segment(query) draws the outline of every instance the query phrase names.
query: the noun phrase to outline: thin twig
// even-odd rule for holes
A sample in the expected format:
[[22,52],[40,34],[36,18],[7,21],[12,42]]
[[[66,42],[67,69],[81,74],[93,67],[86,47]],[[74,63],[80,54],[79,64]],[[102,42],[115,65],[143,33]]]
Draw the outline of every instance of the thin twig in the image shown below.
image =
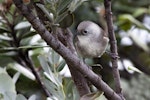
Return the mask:
[[28,54],[24,54],[23,57],[24,55],[24,60],[26,64],[31,70],[33,74],[34,74],[36,79],[38,83],[41,87],[46,96],[49,97],[51,96],[50,92],[49,92],[41,80],[40,76],[39,75],[35,69],[35,67],[32,62],[30,58],[29,59]]
[[120,76],[118,68],[118,63],[117,65],[118,59],[117,42],[116,39],[114,32],[113,25],[112,17],[111,6],[111,0],[104,0],[104,2],[106,13],[106,18],[108,29],[109,36],[110,42],[111,48],[110,46],[111,51],[112,61],[112,65],[114,80],[115,82],[116,92],[122,96],[123,98],[122,91],[120,81]]
[[[17,61],[17,62],[25,67],[29,67],[32,72],[34,75],[37,81],[37,82],[41,87],[43,91],[47,97],[51,96],[51,95],[47,90],[45,86],[43,84],[38,73],[35,69],[35,67],[32,62],[30,58],[28,56],[28,52],[29,51],[25,52],[21,49],[20,49],[16,52],[18,52],[18,56],[13,57],[13,59]],[[13,42],[10,42],[10,45],[15,47],[19,47],[20,46],[20,42],[16,35],[17,35],[15,30],[14,27],[13,21],[11,24],[9,21],[5,16],[3,13],[3,16],[6,21],[8,26],[11,30],[11,32],[10,33],[13,39]],[[14,15],[12,15],[14,18],[15,13]]]
[[48,90],[47,90],[45,86],[41,80],[41,79],[37,71],[36,70],[34,65],[33,64],[31,59],[29,58],[28,53],[28,52],[25,53],[21,50],[18,51],[19,54],[17,55],[19,55],[21,60],[25,63],[25,66],[23,67],[29,67],[32,72],[34,75],[37,81],[37,82],[41,87],[41,88],[47,97],[50,97],[51,95]]

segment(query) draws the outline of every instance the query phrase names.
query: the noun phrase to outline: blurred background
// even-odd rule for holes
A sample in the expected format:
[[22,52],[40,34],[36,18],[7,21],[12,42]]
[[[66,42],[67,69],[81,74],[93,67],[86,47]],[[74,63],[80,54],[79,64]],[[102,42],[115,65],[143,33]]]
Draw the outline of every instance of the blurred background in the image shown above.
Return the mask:
[[[16,83],[8,84],[13,87],[12,91],[16,93],[20,93],[28,98],[32,95],[40,96],[38,100],[45,100],[40,98],[45,98],[42,94],[39,86],[35,80],[35,76],[34,75],[27,66],[25,59],[29,56],[32,60],[37,72],[43,73],[44,68],[42,66],[43,62],[48,64],[52,69],[56,67],[57,71],[52,71],[52,73],[60,73],[59,75],[64,78],[63,86],[66,88],[65,92],[67,95],[67,89],[69,89],[67,82],[71,80],[70,78],[70,74],[65,63],[61,57],[51,49],[48,48],[46,44],[35,31],[22,15],[20,15],[13,4],[11,0],[2,0],[0,3],[0,69],[1,67],[0,73],[6,73],[14,80],[16,79]],[[118,62],[121,79],[121,83],[122,87],[126,100],[150,100],[150,38],[150,0],[112,0],[112,7],[114,27],[115,34],[117,39],[118,51],[120,57]],[[73,24],[69,27],[74,35],[75,34],[77,25],[84,20],[90,20],[100,25],[103,29],[107,31],[107,28],[105,18],[105,11],[103,3],[103,0],[87,0],[77,7],[75,11],[73,11]],[[92,60],[87,60],[87,63],[98,63],[102,65],[103,69],[93,68],[94,71],[99,74],[102,75],[102,79],[106,82],[114,89],[111,64],[111,59],[109,55],[105,53],[102,57],[97,59]],[[4,86],[4,81],[2,82],[3,78],[5,81],[4,77],[1,77],[0,84]],[[0,99],[3,95],[1,95],[1,90],[3,94],[4,90],[0,88]],[[72,22],[72,18],[68,19],[63,19],[64,22],[71,20]],[[24,2],[28,2],[30,0],[24,0]],[[108,46],[107,52],[110,51]],[[43,55],[39,59],[39,55]],[[15,79],[14,76],[19,77]],[[73,94],[77,93],[72,91]],[[75,100],[74,98],[69,100]],[[64,23],[60,24],[63,26]],[[49,54],[50,58],[47,55]]]

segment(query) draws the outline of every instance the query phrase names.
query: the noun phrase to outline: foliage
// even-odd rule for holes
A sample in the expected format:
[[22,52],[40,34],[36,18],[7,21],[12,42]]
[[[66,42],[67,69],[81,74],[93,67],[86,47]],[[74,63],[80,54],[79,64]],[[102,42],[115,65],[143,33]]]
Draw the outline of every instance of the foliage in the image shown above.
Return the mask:
[[[37,84],[35,75],[30,68],[28,63],[31,61],[40,77],[42,81],[48,90],[54,96],[47,98],[47,100],[77,100],[79,96],[75,87],[71,79],[59,74],[65,66],[65,62],[59,55],[49,48],[46,44],[32,28],[30,24],[20,13],[12,3],[11,0],[7,2],[3,0],[0,5],[0,67],[0,99],[11,98],[14,100],[27,100],[27,98],[30,100],[37,100],[37,98],[40,100],[46,99],[41,90],[40,86]],[[148,100],[149,94],[148,88],[147,84],[149,83],[149,76],[146,78],[136,75],[137,73],[130,74],[127,68],[130,66],[125,67],[124,60],[127,59],[132,62],[133,66],[134,66],[144,73],[150,75],[150,56],[149,58],[150,50],[149,44],[150,42],[150,31],[149,22],[144,20],[150,17],[150,10],[149,6],[150,4],[149,0],[136,0],[136,2],[133,0],[113,0],[112,8],[113,12],[114,26],[118,42],[119,53],[122,66],[121,75],[124,80],[122,84],[126,84],[124,91],[127,98],[129,100],[137,99],[137,95],[141,97],[141,100],[146,98]],[[42,16],[44,15],[47,19],[44,23],[47,28],[50,28],[50,31],[55,29],[56,25],[62,28],[70,27],[74,33],[77,24],[83,20],[91,20],[96,22],[105,28],[105,20],[104,16],[105,12],[102,0],[59,0],[44,0],[44,3],[40,3],[39,0],[34,0],[32,3],[31,0],[25,4],[29,6],[34,2],[34,3],[39,11],[43,13]],[[103,79],[113,86],[112,81],[112,75],[110,75],[111,69],[109,63],[110,59],[106,54],[98,61],[102,66],[106,66],[100,72],[102,75]],[[128,38],[128,39],[124,45],[123,41]],[[138,77],[140,81],[135,80]],[[131,43],[128,45],[129,39]],[[87,97],[92,95],[90,93]],[[141,37],[145,36],[144,39]],[[16,94],[19,92],[21,94]],[[131,80],[129,79],[134,78]]]
[[49,97],[49,99],[54,100],[77,100],[79,97],[79,95],[78,95],[74,85],[73,86],[73,81],[69,78],[65,78],[60,75],[59,72],[61,71],[65,64],[64,60],[62,60],[58,54],[53,51],[52,50],[51,54],[46,54],[38,56],[38,58],[42,67],[42,69],[45,71],[43,72],[44,76],[43,81],[46,87],[51,94],[52,92],[52,97]]
[[125,94],[127,99],[129,100],[133,99],[140,100],[149,100],[150,99],[149,94],[149,88],[150,88],[149,84],[146,84],[150,82],[150,80],[148,76],[143,74],[140,75],[139,74],[137,78],[133,78],[128,82],[125,81],[127,80],[122,80],[122,83]]
[[[73,83],[71,79],[72,78],[66,78],[58,74],[64,68],[65,64],[64,60],[59,60],[60,58],[61,57],[52,50],[49,51],[51,52],[47,52],[47,45],[45,45],[45,43],[37,34],[32,28],[29,22],[21,15],[13,4],[12,3],[9,9],[5,9],[5,4],[0,6],[4,8],[3,10],[0,14],[1,14],[0,37],[0,49],[1,53],[0,56],[1,66],[4,66],[8,71],[11,76],[15,76],[18,75],[19,80],[16,79],[16,83],[4,81],[2,81],[10,77],[8,74],[5,78],[5,76],[1,75],[2,77],[0,78],[2,78],[0,82],[9,83],[8,86],[10,86],[10,89],[13,88],[13,94],[11,93],[3,93],[3,90],[0,91],[4,94],[1,94],[1,99],[8,100],[7,94],[9,96],[13,99],[11,100],[28,100],[24,96],[20,94],[15,94],[18,92],[22,93],[32,100],[39,100],[43,99],[42,91],[40,89],[35,80],[36,77],[34,73],[32,73],[30,67],[32,67],[30,64],[33,59],[34,65],[38,69],[40,69],[40,63],[43,70],[37,73],[41,73],[41,75],[42,81],[50,93],[52,93],[52,97],[47,98],[47,99],[58,100],[62,99],[65,100],[75,100],[80,97],[79,96]],[[72,2],[71,0],[66,1],[64,0],[60,0],[59,2],[46,0],[46,2],[48,6],[45,6],[41,4],[36,3],[40,10],[42,10],[51,23],[55,23],[53,25],[57,24],[57,23],[61,25],[62,26],[64,18],[70,16],[72,21],[65,27],[67,27],[71,25],[73,20],[72,20],[73,16],[71,14],[75,9],[75,7],[80,5],[83,1]],[[41,55],[38,58],[36,57],[40,54],[46,55],[46,57]],[[18,72],[24,75],[25,76],[20,75],[14,73]],[[51,16],[47,13],[51,13],[51,15],[55,17],[51,19]],[[25,85],[22,87],[21,83]],[[23,76],[30,78],[28,79]],[[10,2],[5,2],[6,4]],[[47,11],[48,8],[50,12]],[[29,56],[32,58],[30,60]],[[8,80],[12,80],[14,79],[10,79]],[[2,83],[3,85],[7,85]],[[30,86],[27,84],[31,84]],[[42,95],[42,97],[39,96]],[[44,99],[46,99],[45,96]],[[32,86],[32,91],[31,89]]]
[[45,17],[48,19],[48,23],[51,22],[49,23],[53,25],[51,26],[59,26],[63,28],[66,28],[72,25],[73,21],[73,16],[72,14],[78,6],[79,6],[85,1],[87,0],[84,0],[61,0],[55,1],[57,0],[45,0],[44,4],[47,4],[45,5],[44,5],[40,3],[37,2],[36,5],[39,11],[40,11],[46,15]]
[[[5,68],[0,68],[0,100],[27,100],[22,94],[17,94],[16,89],[16,88],[15,84],[18,79],[20,75],[21,74],[17,72],[13,77],[13,78],[10,77],[8,73],[7,73]],[[32,95],[28,100],[36,100],[36,99],[34,95]]]

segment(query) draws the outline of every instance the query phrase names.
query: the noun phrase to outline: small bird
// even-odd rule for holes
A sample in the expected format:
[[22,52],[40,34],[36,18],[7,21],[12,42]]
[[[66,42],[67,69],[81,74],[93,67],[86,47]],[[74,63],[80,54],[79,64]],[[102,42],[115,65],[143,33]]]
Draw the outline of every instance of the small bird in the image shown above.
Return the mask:
[[84,21],[80,23],[77,28],[77,33],[74,38],[74,44],[77,52],[79,56],[81,56],[83,59],[88,58],[92,58],[101,57],[105,51],[107,47],[109,40],[109,39],[106,35],[102,28],[100,28],[100,26],[95,23],[91,21]]

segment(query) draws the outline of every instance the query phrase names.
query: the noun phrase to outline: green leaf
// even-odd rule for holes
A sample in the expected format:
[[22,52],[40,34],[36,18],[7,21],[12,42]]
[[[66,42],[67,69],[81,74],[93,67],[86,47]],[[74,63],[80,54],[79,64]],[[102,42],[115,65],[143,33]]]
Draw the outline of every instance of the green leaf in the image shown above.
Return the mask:
[[0,74],[3,73],[7,74],[6,69],[7,68],[1,68],[0,66]]
[[[8,91],[6,92],[5,92],[3,96],[4,96],[4,100],[16,100],[16,93]],[[3,99],[2,98],[2,100],[3,100]]]
[[98,91],[98,92],[86,94],[87,95],[82,96],[80,100],[97,100],[95,99],[100,98],[98,100],[100,99],[104,92],[100,91]]
[[77,7],[78,7],[84,2],[89,0],[73,0],[68,7],[68,8],[71,13],[75,11]]
[[37,96],[35,95],[31,95],[33,96],[30,96],[28,100],[37,100]]
[[[62,82],[62,78],[59,74],[58,72],[54,71],[55,70],[56,70],[54,66],[52,67],[49,66],[49,63],[51,62],[53,63],[57,61],[58,63],[58,60],[60,57],[56,52],[52,51],[51,54],[47,54],[38,56],[38,58],[42,67],[42,69],[45,71],[43,72],[45,77],[44,77],[43,81],[46,87],[50,92],[50,94],[51,92],[53,96],[59,100],[65,100],[65,96],[64,94]],[[49,60],[53,60],[53,61],[49,61]]]
[[5,56],[12,57],[17,55],[17,52],[13,51],[8,51],[10,52],[2,53],[1,52],[0,56]]
[[74,16],[72,15],[74,14],[69,14],[68,12],[68,14],[60,23],[60,27],[62,28],[66,28],[70,27],[73,23]]
[[4,56],[1,56],[1,53],[0,56],[0,61],[1,65],[0,66],[6,66],[10,63],[15,61],[10,58],[12,57],[6,56],[8,57]]
[[55,23],[59,23],[68,15],[68,11],[66,11],[64,12],[55,19]]
[[9,37],[4,35],[0,35],[0,40],[12,41],[13,39]]
[[46,73],[51,74],[52,73],[47,62],[47,60],[44,55],[40,55],[39,54],[38,59],[40,62],[42,68]]
[[47,17],[51,23],[54,21],[53,16],[53,14],[48,12],[48,11],[44,6],[43,4],[37,3],[36,4],[43,12]]
[[9,91],[9,92],[16,93],[15,86],[14,82],[13,81],[10,76],[6,73],[0,73],[0,93],[4,93],[3,94]]
[[0,100],[4,100],[4,95],[0,93]]
[[10,45],[8,41],[2,41],[4,40],[1,41],[0,39],[0,48],[9,47],[9,45]]
[[21,22],[21,20],[22,22],[24,17],[20,14],[21,15],[17,16],[16,17],[14,20],[14,25],[15,25]]
[[66,100],[79,100],[80,97],[75,85],[74,84],[72,79],[67,77],[68,78],[64,78],[63,81],[63,85],[66,97]]
[[32,26],[31,25],[28,21],[23,21],[19,23],[15,26],[14,30],[15,29],[16,30],[20,30],[25,29]]
[[8,30],[10,29],[8,29],[4,27],[0,26],[0,34],[6,32],[6,33],[11,31]]
[[20,76],[20,72],[17,72],[13,77],[13,82],[16,83]]
[[45,81],[43,81],[46,87],[50,92],[51,94],[52,92],[52,95],[56,98],[58,99],[56,100],[65,100],[65,96],[61,85],[58,86],[54,85],[54,83],[46,79],[43,80]]
[[146,13],[147,11],[147,9],[145,8],[139,8],[135,10],[133,14],[134,17],[137,17],[142,15]]
[[128,36],[130,36],[134,42],[134,44],[135,42],[137,46],[141,47],[144,51],[149,52],[150,50],[150,49],[146,42],[143,42],[143,40],[141,40],[139,36],[137,34],[133,34],[132,30],[131,32],[130,30],[128,33]]
[[27,100],[22,94],[18,94],[16,98],[16,100]]
[[133,17],[132,15],[128,14],[122,14],[124,15],[120,15],[119,18],[122,23],[124,23],[128,21],[133,23],[134,24],[138,27],[146,30],[149,32],[150,32],[150,29],[149,29],[142,24],[144,23],[142,23]]
[[138,69],[137,68],[132,66],[128,66],[128,68],[126,69],[137,72],[141,74],[144,73]]
[[30,32],[31,27],[27,27],[17,30],[17,36],[20,40],[22,37],[23,36],[28,33]]
[[[8,52],[15,52],[15,50],[19,50],[19,49],[40,49],[40,48],[49,47],[49,46],[31,45],[31,46],[20,46],[20,47],[3,47],[3,48],[0,48],[0,51],[1,51],[1,55],[4,55],[3,52],[7,52],[8,53]],[[39,54],[39,50],[37,52]],[[42,51],[40,50],[40,51]],[[43,49],[42,49],[43,50]],[[16,53],[17,53],[17,52]]]
[[30,31],[25,34],[21,34],[23,35],[22,38],[28,38],[37,34],[35,31]]
[[71,80],[64,86],[66,86],[65,90],[66,88],[66,92],[67,100],[73,100],[73,81]]
[[28,78],[32,80],[35,80],[35,77],[32,72],[20,65],[21,64],[15,63],[11,63],[7,65],[9,66],[8,67],[12,68],[13,69],[14,69],[22,74]]
[[48,80],[49,78],[49,82],[50,80],[54,85],[59,86],[59,82],[60,83],[57,79],[59,77],[56,77],[53,73],[49,74],[45,72],[44,71],[44,75],[45,75]]
[[63,10],[65,10],[69,7],[67,6],[73,1],[71,0],[60,0],[58,5],[57,12],[59,16],[61,14],[66,11]]
[[7,52],[8,51],[17,50],[17,48],[15,47],[2,47],[4,48],[0,48],[1,53],[2,53],[6,51]]
[[53,74],[51,69],[50,68],[48,64],[47,59],[45,56],[41,55],[39,56],[38,57],[38,58],[42,67],[43,71],[44,69],[44,74],[48,80],[49,79],[52,83],[53,81],[53,85],[54,83],[56,86],[60,86],[58,85],[60,84],[57,76],[57,72],[56,74]]
[[64,68],[66,64],[65,60],[62,60],[57,67],[56,71],[57,69],[57,72],[59,72]]
[[54,65],[59,63],[60,55],[53,50],[52,50],[50,55],[48,57],[48,62],[49,60],[51,64]]
[[48,47],[50,46],[43,46],[34,45],[30,46],[21,46],[16,49],[30,49],[39,48]]
[[30,29],[31,31],[31,26],[27,26],[23,25],[25,26],[20,26],[20,29],[17,29],[17,34],[15,35],[19,38],[17,39],[22,39],[22,37],[26,34],[27,34],[31,33]]
[[30,41],[31,42],[33,38],[34,37],[29,37],[27,38],[22,38],[20,42],[20,44],[24,46],[29,45],[31,45]]
[[[73,98],[72,96],[73,99],[71,100],[78,100],[80,97],[76,87],[74,85],[73,90]],[[69,98],[69,100],[70,100],[70,99]]]

